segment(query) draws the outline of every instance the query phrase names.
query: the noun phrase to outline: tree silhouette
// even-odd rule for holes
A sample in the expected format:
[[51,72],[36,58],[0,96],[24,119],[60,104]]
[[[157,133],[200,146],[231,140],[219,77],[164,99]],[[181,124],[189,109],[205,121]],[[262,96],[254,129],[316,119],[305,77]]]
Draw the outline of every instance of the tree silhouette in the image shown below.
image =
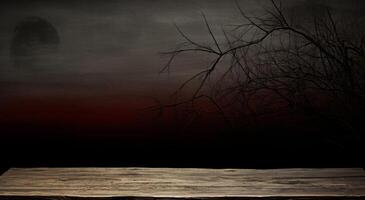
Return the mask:
[[[213,60],[204,67],[205,69],[193,75],[182,84],[177,93],[194,82],[198,82],[191,97],[186,100],[177,99],[170,104],[161,105],[161,108],[174,107],[185,105],[191,105],[203,98],[208,99],[225,119],[231,123],[233,118],[240,119],[239,122],[254,120],[264,115],[281,112],[291,112],[300,113],[301,115],[331,122],[340,126],[350,135],[356,138],[361,137],[364,130],[365,92],[365,55],[365,34],[356,30],[358,24],[353,24],[334,15],[329,7],[322,6],[320,15],[313,15],[311,23],[298,23],[286,12],[281,3],[271,0],[271,9],[267,9],[264,16],[248,16],[237,2],[237,7],[243,19],[241,23],[230,30],[222,30],[224,37],[224,41],[220,41],[203,13],[203,19],[211,41],[210,45],[195,41],[191,38],[177,26],[176,27],[180,35],[184,38],[184,42],[172,51],[166,53],[171,56],[162,71],[168,71],[173,65],[174,61],[179,55],[189,52],[200,53],[208,56]],[[214,88],[208,91],[202,89],[212,83]],[[216,81],[208,84],[210,78]]]

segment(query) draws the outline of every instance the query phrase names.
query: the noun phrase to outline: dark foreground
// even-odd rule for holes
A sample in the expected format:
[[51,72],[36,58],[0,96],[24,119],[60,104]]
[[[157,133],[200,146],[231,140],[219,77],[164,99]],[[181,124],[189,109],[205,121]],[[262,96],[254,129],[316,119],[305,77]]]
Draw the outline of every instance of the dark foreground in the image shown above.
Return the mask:
[[285,168],[308,167],[312,168],[323,167],[364,167],[364,158],[362,154],[364,146],[360,139],[351,138],[345,133],[338,133],[334,131],[310,131],[298,128],[287,129],[280,127],[274,127],[262,129],[235,131],[201,129],[182,131],[175,128],[161,130],[157,129],[145,130],[145,128],[128,130],[117,128],[106,127],[87,129],[68,128],[63,126],[57,127],[38,127],[21,125],[8,128],[2,127],[0,143],[0,160],[2,171],[10,167],[75,167],[79,166],[102,167],[196,167],[215,168]]

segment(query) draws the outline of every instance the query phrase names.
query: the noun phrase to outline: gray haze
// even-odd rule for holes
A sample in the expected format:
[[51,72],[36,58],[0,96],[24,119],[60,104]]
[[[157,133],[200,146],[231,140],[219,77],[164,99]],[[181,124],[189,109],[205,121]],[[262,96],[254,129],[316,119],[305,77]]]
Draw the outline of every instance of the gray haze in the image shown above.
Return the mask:
[[[195,40],[209,42],[201,14],[203,12],[221,39],[221,28],[229,29],[230,25],[239,24],[241,18],[233,0],[187,0],[183,1],[163,0],[122,0],[96,1],[76,0],[74,1],[12,1],[0,3],[0,89],[2,98],[21,95],[46,96],[50,95],[88,96],[121,94],[128,95],[147,96],[163,94],[167,94],[176,88],[180,82],[199,69],[207,59],[197,55],[181,57],[170,74],[157,74],[167,60],[158,53],[170,50],[178,43],[183,41],[177,32],[173,24],[177,24]],[[14,65],[14,59],[10,54],[10,48],[16,25],[28,16],[35,16],[46,20],[56,28],[60,39],[57,53],[47,55],[41,66],[35,68],[26,66],[18,67]],[[361,0],[322,1],[322,3],[329,3],[334,9],[346,15],[351,15],[362,19],[365,2]],[[247,13],[260,14],[261,9],[269,7],[268,0],[240,0],[240,4]],[[321,1],[291,0],[282,3],[288,7],[296,9],[297,18],[310,12],[308,5],[315,4]]]

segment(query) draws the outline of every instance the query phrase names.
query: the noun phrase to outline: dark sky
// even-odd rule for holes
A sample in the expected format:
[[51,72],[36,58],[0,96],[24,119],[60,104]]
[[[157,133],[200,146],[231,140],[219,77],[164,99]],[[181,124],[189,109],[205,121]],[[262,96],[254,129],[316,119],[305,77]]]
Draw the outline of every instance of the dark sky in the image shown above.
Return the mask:
[[[134,113],[134,109],[154,103],[151,97],[164,98],[174,91],[182,81],[201,68],[208,59],[197,55],[182,56],[176,63],[170,75],[158,73],[166,61],[167,57],[162,57],[160,53],[174,48],[176,44],[182,41],[173,24],[175,23],[195,40],[209,42],[201,14],[203,11],[217,35],[218,40],[222,39],[221,28],[229,30],[231,26],[240,22],[241,18],[233,0],[186,0],[182,1],[162,0],[130,0],[88,1],[84,0],[66,1],[2,1],[0,8],[0,85],[2,107],[4,111],[2,117],[8,120],[14,119],[31,120],[38,116],[40,121],[50,116],[46,113],[52,112],[55,120],[72,118],[72,120],[85,120],[85,116],[79,114],[80,110],[89,111],[95,121],[101,120],[99,116],[109,113],[105,122],[115,117],[111,112],[116,111],[124,114],[118,118],[128,119],[125,113]],[[60,40],[58,52],[47,57],[40,67],[14,66],[14,59],[10,55],[10,48],[14,33],[15,26],[30,15],[40,17],[52,24],[58,32]],[[323,1],[292,0],[282,2],[288,8],[295,8],[299,18],[310,13],[310,5],[321,3],[328,4],[341,14],[350,15],[362,20],[365,3],[361,0],[345,0]],[[260,14],[263,8],[269,8],[268,0],[240,0],[239,3],[246,12],[252,14]]]
[[[25,92],[21,86],[26,86],[27,89],[32,86],[43,95],[57,95],[60,89],[64,89],[66,93],[78,95],[85,93],[95,95],[106,93],[112,88],[112,93],[121,92],[131,92],[135,94],[145,95],[152,89],[165,90],[167,85],[171,85],[170,81],[185,75],[198,67],[200,62],[189,59],[180,61],[179,65],[183,65],[184,69],[179,72],[171,74],[170,78],[166,75],[157,75],[166,59],[160,56],[160,52],[167,51],[173,48],[176,43],[182,41],[172,23],[176,23],[199,40],[204,40],[206,34],[202,23],[201,12],[205,12],[212,24],[219,26],[233,22],[238,15],[235,11],[233,2],[211,1],[113,1],[102,3],[98,1],[78,1],[74,2],[50,1],[35,1],[31,3],[24,3],[2,4],[0,43],[2,44],[0,49],[2,78],[1,79],[3,89],[11,89],[19,94]],[[47,66],[41,69],[34,70],[24,69],[15,69],[12,65],[9,55],[9,49],[13,34],[15,25],[27,16],[38,16],[50,22],[57,30],[61,41],[58,54],[51,60],[47,60]],[[250,10],[253,8],[252,1],[244,5]]]

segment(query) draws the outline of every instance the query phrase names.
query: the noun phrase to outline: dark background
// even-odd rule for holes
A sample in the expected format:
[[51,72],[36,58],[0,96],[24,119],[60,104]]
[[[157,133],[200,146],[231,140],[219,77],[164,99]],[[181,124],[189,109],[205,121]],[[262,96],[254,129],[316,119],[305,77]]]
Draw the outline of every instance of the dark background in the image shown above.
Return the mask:
[[[212,129],[208,126],[178,131],[176,127],[169,127],[150,129],[138,128],[127,130],[104,128],[98,128],[77,130],[73,129],[48,127],[33,127],[25,125],[21,128],[5,130],[2,126],[1,155],[1,162],[2,168],[10,167],[21,167],[100,166],[182,167],[233,168],[278,168],[301,167],[363,167],[364,162],[362,142],[349,137],[338,129],[326,127],[317,127],[313,129],[294,126],[277,126],[255,127],[251,130],[247,129],[242,130]],[[49,135],[51,128],[53,135]],[[88,133],[87,137],[82,135]],[[126,132],[130,133],[122,136]]]
[[[159,101],[164,101],[179,87],[181,83],[201,68],[207,59],[198,55],[191,55],[177,60],[175,69],[168,75],[158,73],[167,60],[158,53],[173,48],[181,39],[173,26],[174,22],[195,39],[204,41],[207,37],[201,15],[203,11],[214,30],[236,23],[240,18],[234,1],[202,0],[173,1],[169,0],[133,0],[88,1],[84,0],[68,1],[20,1],[1,1],[0,6],[0,167],[2,171],[9,167],[119,166],[168,167],[250,168],[323,167],[364,167],[363,144],[364,139],[354,137],[336,124],[314,119],[301,121],[277,120],[277,116],[269,116],[269,123],[243,127],[223,127],[219,118],[205,118],[187,126],[188,119],[181,120],[166,116],[161,119],[155,114],[141,111]],[[48,22],[57,32],[59,39],[58,52],[31,55],[38,58],[46,54],[47,58],[39,63],[33,60],[27,66],[14,64],[23,59],[11,53],[16,27],[30,16],[36,16]],[[311,15],[310,6],[319,2],[328,4],[343,17],[351,16],[363,21],[364,0],[340,1],[284,1],[286,7],[298,9],[296,18],[305,20],[306,15]],[[241,0],[239,2],[248,13],[260,14],[260,9],[268,5],[268,1]],[[223,37],[218,33],[217,38]]]

